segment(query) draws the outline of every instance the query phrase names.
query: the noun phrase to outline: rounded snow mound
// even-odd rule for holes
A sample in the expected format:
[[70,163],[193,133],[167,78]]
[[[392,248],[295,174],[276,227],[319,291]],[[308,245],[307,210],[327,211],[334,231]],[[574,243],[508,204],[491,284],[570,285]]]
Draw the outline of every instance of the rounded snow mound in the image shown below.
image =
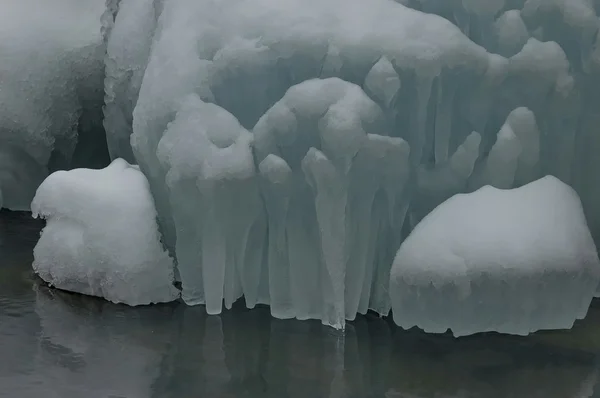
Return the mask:
[[41,216],[48,221],[34,250],[34,271],[47,283],[61,289],[101,297],[113,302],[137,305],[173,301],[180,295],[174,284],[174,263],[162,246],[156,220],[156,212],[147,180],[137,166],[133,166],[118,158],[102,170],[78,169],[54,172],[40,185],[31,206],[34,217]]
[[397,324],[405,328],[416,326],[428,332],[443,333],[450,329],[457,336],[489,331],[525,335],[537,330],[570,328],[575,320],[584,318],[600,280],[600,262],[579,199],[575,191],[555,177],[547,176],[519,188],[507,190],[486,186],[472,193],[456,195],[440,205],[421,221],[400,247],[391,269],[390,290],[394,319]]

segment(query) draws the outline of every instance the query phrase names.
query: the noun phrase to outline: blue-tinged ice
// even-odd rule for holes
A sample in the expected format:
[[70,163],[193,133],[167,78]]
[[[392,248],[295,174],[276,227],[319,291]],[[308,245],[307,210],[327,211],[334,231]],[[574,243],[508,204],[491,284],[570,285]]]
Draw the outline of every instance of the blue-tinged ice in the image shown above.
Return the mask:
[[[273,315],[280,318],[316,318],[337,328],[370,309],[385,316],[390,310],[390,268],[399,246],[420,220],[425,220],[433,209],[456,194],[523,187],[549,174],[578,191],[592,236],[600,240],[600,184],[596,183],[600,149],[599,116],[600,49],[596,6],[589,0],[372,0],[236,0],[224,5],[214,0],[110,0],[103,18],[106,47],[105,120],[110,155],[137,162],[149,181],[166,247],[176,258],[185,302],[205,305],[210,313],[218,313],[243,295],[248,308],[260,303],[270,304]],[[519,334],[547,326],[533,316],[529,323],[515,324],[503,331]],[[493,224],[484,224],[483,236],[494,229]],[[580,299],[587,300],[587,290],[582,288]]]

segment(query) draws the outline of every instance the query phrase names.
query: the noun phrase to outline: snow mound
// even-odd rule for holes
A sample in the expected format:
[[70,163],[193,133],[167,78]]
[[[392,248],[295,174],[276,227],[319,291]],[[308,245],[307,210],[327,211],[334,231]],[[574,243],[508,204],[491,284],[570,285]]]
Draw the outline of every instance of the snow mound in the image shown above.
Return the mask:
[[417,326],[428,332],[442,333],[449,329],[457,336],[489,331],[523,335],[542,329],[562,329],[572,327],[574,321],[584,317],[600,280],[600,264],[594,243],[586,223],[579,198],[571,188],[554,177],[548,176],[516,189],[502,190],[486,186],[470,194],[459,194],[443,203],[421,221],[400,247],[391,269],[390,292],[395,323],[405,328]]
[[132,166],[119,158],[103,170],[78,169],[52,173],[39,187],[31,206],[34,218],[40,216],[48,221],[34,250],[34,271],[45,281],[57,288],[105,298],[109,301],[135,305],[172,301],[178,297],[178,291],[173,284],[173,262],[162,246],[156,220],[156,212],[146,179],[136,166]]

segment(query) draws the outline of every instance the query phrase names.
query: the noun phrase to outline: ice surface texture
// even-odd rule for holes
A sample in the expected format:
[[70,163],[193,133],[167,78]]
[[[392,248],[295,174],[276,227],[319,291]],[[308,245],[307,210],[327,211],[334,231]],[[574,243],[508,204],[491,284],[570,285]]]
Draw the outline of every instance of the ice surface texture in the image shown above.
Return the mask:
[[103,51],[99,19],[103,9],[101,0],[61,0],[49,2],[38,0],[4,1],[0,18],[0,126],[0,206],[15,210],[27,210],[38,186],[51,170],[83,166],[92,167],[108,163],[105,135],[101,124],[103,97]]
[[600,278],[600,262],[577,195],[571,188],[554,177],[548,176],[513,190],[501,190],[488,185],[470,194],[459,194],[444,202],[422,220],[402,244],[392,266],[390,284],[394,321],[405,329],[416,325],[428,332],[442,333],[449,329],[457,336],[486,331],[493,331],[525,335],[536,330],[570,328],[575,320],[584,318]]
[[173,284],[173,262],[162,246],[156,220],[156,212],[147,180],[137,167],[130,165],[122,159],[118,159],[102,170],[81,169],[58,171],[50,175],[39,187],[32,203],[33,217],[41,216],[48,221],[34,250],[34,271],[49,284],[61,289],[102,297],[114,302],[136,305],[172,301],[178,297],[179,292]]
[[249,307],[268,302],[275,317],[317,318],[337,328],[369,308],[386,315],[390,307],[388,290],[389,268],[403,237],[435,207],[456,193],[473,191],[487,184],[500,188],[518,187],[549,173],[578,189],[593,232],[600,232],[600,189],[594,184],[600,147],[597,89],[600,57],[592,32],[599,19],[586,0],[548,2],[508,0],[465,1],[407,0],[400,3],[389,0],[235,0],[226,7],[214,0],[140,0],[127,2],[109,1],[103,21],[107,50],[105,123],[111,155],[136,160],[148,178],[156,203],[165,245],[176,256],[186,303],[206,303],[209,313],[217,313],[243,294]]

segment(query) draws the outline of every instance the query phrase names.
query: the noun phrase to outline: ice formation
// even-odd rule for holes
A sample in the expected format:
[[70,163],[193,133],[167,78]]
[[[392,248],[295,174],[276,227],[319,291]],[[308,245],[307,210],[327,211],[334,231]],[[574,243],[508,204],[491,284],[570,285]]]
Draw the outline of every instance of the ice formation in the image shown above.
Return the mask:
[[117,159],[103,170],[81,169],[55,172],[45,179],[38,189],[31,206],[34,217],[41,216],[48,221],[34,250],[34,271],[47,283],[61,289],[102,297],[110,301],[136,305],[172,301],[180,295],[173,283],[173,261],[161,244],[156,217],[156,212],[147,180],[137,166],[132,166],[122,159]]
[[554,177],[548,176],[518,188],[503,191],[488,185],[472,193],[456,195],[440,205],[422,220],[402,244],[392,266],[390,284],[394,321],[405,329],[417,325],[428,332],[442,333],[450,328],[456,337],[484,331],[524,334],[542,329],[557,329],[570,328],[575,320],[584,318],[600,278],[600,262],[577,195],[571,188]]
[[15,210],[27,210],[38,186],[50,171],[77,166],[98,166],[108,161],[104,133],[101,125],[103,97],[103,50],[101,42],[99,17],[102,13],[102,0],[63,0],[48,2],[37,0],[22,0],[3,3],[0,19],[0,125],[0,206]]
[[387,136],[383,111],[358,86],[336,78],[308,80],[290,88],[283,97],[264,114],[254,127],[255,153],[263,183],[262,187],[269,221],[268,266],[272,314],[280,317],[317,318],[337,327],[343,327],[344,319],[354,319],[357,312],[364,313],[370,308],[382,314],[389,312],[389,304],[384,298],[389,264],[379,240],[385,236],[378,229],[393,230],[392,220],[403,218],[407,203],[403,201],[409,166],[409,146],[402,138]]
[[597,84],[600,80],[600,49],[596,36],[599,19],[590,0],[452,0],[237,0],[225,7],[212,0],[142,0],[125,2],[110,0],[102,20],[106,45],[105,124],[111,156],[137,162],[148,178],[156,203],[164,243],[177,260],[185,301],[192,304],[206,303],[209,313],[217,313],[243,295],[249,307],[266,302],[276,317],[316,318],[336,327],[370,309],[384,315],[389,312],[389,268],[405,235],[439,204],[457,193],[473,191],[488,184],[503,189],[519,187],[550,173],[577,189],[593,235],[600,239],[600,185],[595,182],[600,144]]

